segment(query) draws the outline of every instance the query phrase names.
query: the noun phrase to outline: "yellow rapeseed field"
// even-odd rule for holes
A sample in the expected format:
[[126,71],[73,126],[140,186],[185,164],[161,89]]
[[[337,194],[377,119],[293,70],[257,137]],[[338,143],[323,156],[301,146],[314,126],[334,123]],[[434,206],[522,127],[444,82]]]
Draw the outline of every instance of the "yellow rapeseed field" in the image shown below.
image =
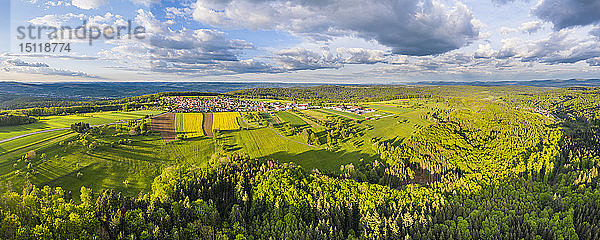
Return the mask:
[[239,129],[240,127],[237,121],[237,117],[240,116],[239,113],[235,112],[220,112],[216,113],[213,113],[213,129],[226,130],[232,130]]
[[175,128],[178,135],[184,135],[189,138],[192,137],[204,136],[203,129],[203,113],[177,113],[175,119]]

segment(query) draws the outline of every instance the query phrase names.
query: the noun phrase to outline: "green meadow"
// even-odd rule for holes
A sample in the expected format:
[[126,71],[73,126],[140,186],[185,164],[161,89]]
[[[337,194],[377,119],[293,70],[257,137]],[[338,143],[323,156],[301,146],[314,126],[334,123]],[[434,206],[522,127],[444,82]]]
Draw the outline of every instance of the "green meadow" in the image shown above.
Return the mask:
[[265,160],[276,160],[282,162],[293,162],[307,169],[317,169],[332,171],[339,171],[340,165],[358,162],[362,158],[369,158],[374,156],[364,151],[340,149],[338,150],[333,150],[322,147],[313,147],[301,142],[277,134],[275,130],[271,128],[266,127],[257,129],[229,131],[223,133],[219,138],[223,143],[227,151]]
[[[361,115],[327,109],[317,109],[303,110],[298,113],[287,111],[276,112],[273,116],[265,112],[253,113],[258,116],[258,120],[243,122],[241,117],[237,117],[237,122],[243,129],[224,130],[214,138],[202,136],[165,143],[157,132],[148,135],[130,136],[125,124],[108,127],[102,135],[85,136],[68,130],[52,131],[28,136],[0,144],[0,180],[10,181],[12,185],[22,185],[25,179],[37,185],[60,186],[67,190],[76,192],[83,185],[98,191],[102,189],[115,189],[129,195],[134,195],[150,189],[153,179],[166,167],[179,164],[201,164],[213,157],[215,152],[224,151],[266,160],[272,159],[282,162],[294,162],[307,169],[319,169],[329,171],[339,171],[341,165],[356,163],[361,159],[377,159],[376,151],[370,143],[373,139],[385,140],[405,138],[431,123],[421,117],[431,107],[441,107],[427,102],[401,103],[416,108],[396,107],[390,102],[378,102],[376,103],[363,103],[362,106],[377,109],[372,113]],[[160,113],[159,111],[136,111],[123,113],[109,112],[50,117],[42,118],[38,123],[17,127],[9,133],[0,134],[3,138],[46,129],[65,128],[76,122],[86,122],[93,125],[136,119]],[[324,145],[311,145],[306,143],[305,129],[312,129],[318,136],[327,136],[325,126],[318,126],[332,117],[364,121],[354,123],[364,130],[358,135],[337,143],[334,147]],[[281,131],[281,125],[277,125],[274,117],[300,130],[294,134],[287,136]],[[176,119],[176,126],[179,131],[187,125],[199,125],[198,121],[187,122],[190,118],[183,118],[181,113]],[[38,156],[32,161],[25,161],[22,157],[33,150]],[[320,124],[300,115],[300,113],[318,119]],[[91,149],[90,144],[98,146]],[[10,129],[3,128],[6,133]],[[241,113],[245,116],[251,113]]]
[[[201,164],[210,159],[215,150],[212,139],[203,137],[173,142],[166,144],[156,132],[148,135],[130,136],[110,132],[92,137],[88,136],[89,140],[82,140],[82,135],[65,130],[51,140],[45,141],[49,136],[38,136],[43,141],[10,153],[1,155],[0,170],[0,180],[19,186],[25,183],[23,179],[37,185],[61,186],[63,189],[77,193],[82,186],[91,187],[96,191],[104,189],[115,189],[132,196],[137,194],[141,191],[148,191],[155,177],[160,174],[163,168],[177,164]],[[33,149],[36,153],[36,160],[28,161],[20,158]],[[92,150],[80,141],[85,141],[98,146]]]
[[321,108],[323,109],[316,109],[316,111],[323,112],[323,113],[336,115],[346,117],[350,119],[357,120],[362,120],[366,118],[363,116],[347,112],[340,111],[331,109]]
[[0,127],[0,140],[33,132],[51,129],[66,128],[70,127],[72,123],[83,122],[88,123],[91,125],[97,125],[142,118],[147,115],[155,115],[160,113],[163,111],[143,110],[138,111],[126,112],[108,112],[90,113],[70,115],[60,116],[56,116],[40,117],[37,123],[15,126]]
[[304,121],[304,120],[297,116],[291,113],[283,111],[280,111],[275,114],[285,123],[288,123],[295,126],[303,126],[308,124]]

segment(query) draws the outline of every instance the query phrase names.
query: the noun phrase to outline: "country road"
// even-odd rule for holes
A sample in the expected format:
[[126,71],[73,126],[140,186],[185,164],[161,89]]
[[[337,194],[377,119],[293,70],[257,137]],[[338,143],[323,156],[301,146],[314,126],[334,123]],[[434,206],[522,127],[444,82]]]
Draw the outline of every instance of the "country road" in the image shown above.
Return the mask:
[[50,129],[39,131],[28,133],[12,137],[6,139],[0,140],[0,143],[2,143],[10,141],[24,137],[33,135],[41,133],[50,132],[54,131],[67,130],[71,128],[59,128],[57,129]]

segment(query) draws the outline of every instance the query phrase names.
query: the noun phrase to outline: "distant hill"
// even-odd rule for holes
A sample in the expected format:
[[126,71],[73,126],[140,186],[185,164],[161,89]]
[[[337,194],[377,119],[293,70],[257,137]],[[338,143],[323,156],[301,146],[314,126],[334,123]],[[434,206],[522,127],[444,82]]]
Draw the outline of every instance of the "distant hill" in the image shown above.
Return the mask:
[[414,83],[407,83],[407,85],[426,85],[449,86],[461,85],[478,86],[504,86],[511,85],[520,86],[543,87],[600,87],[600,79],[570,79],[566,80],[540,80],[518,81],[483,81],[465,82],[443,81],[425,81]]
[[65,83],[32,83],[10,82],[0,82],[0,94],[18,95],[34,97],[41,97],[79,99],[96,99],[117,98],[137,96],[162,92],[175,92],[186,91],[223,93],[238,90],[252,88],[279,87],[283,88],[288,87],[314,86],[319,84],[274,83],[240,83],[218,82],[83,82],[75,83],[71,82]]
[[[0,97],[15,99],[24,97],[78,100],[87,100],[108,99],[137,96],[162,92],[181,92],[185,91],[225,93],[237,90],[256,88],[274,88],[307,87],[323,85],[328,84],[300,83],[259,83],[255,82],[251,83],[237,82],[84,82],[44,83],[0,82]],[[413,83],[397,84],[395,85],[423,85],[446,86],[466,85],[475,86],[504,86],[508,85],[521,86],[544,87],[572,87],[576,86],[595,87],[600,87],[600,79],[570,79],[568,80],[542,80],[520,81],[486,81],[464,82],[436,81],[425,81]],[[350,85],[361,86],[357,84]]]

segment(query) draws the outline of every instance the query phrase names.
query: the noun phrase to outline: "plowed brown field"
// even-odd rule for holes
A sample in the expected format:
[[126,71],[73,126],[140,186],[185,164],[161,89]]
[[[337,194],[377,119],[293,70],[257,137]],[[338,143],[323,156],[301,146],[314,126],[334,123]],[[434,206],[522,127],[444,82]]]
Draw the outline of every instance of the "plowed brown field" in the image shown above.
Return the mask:
[[161,136],[165,142],[169,142],[175,140],[176,140],[176,135],[174,121],[175,123],[175,114],[173,113],[167,113],[165,114],[159,115],[152,118],[152,127],[153,131],[157,131],[160,132]]

